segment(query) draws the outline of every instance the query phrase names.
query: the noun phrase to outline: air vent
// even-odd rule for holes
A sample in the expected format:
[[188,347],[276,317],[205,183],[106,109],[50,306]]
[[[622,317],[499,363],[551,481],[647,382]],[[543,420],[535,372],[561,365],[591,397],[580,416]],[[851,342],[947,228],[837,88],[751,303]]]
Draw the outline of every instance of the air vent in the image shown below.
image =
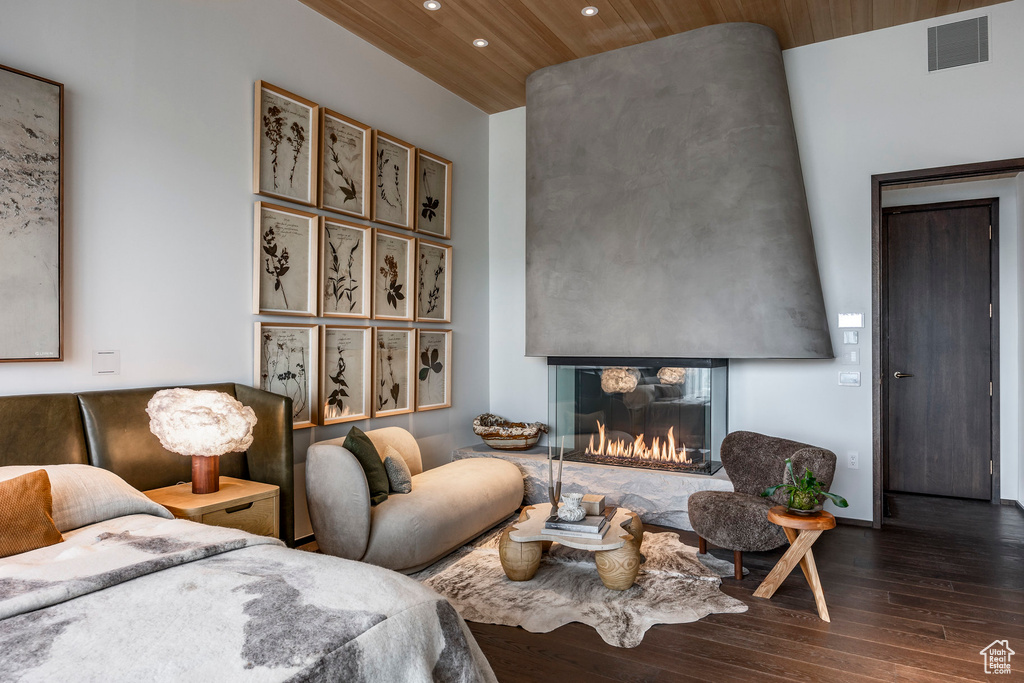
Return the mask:
[[989,61],[989,34],[988,15],[976,18],[928,28],[928,68],[930,72],[938,70]]

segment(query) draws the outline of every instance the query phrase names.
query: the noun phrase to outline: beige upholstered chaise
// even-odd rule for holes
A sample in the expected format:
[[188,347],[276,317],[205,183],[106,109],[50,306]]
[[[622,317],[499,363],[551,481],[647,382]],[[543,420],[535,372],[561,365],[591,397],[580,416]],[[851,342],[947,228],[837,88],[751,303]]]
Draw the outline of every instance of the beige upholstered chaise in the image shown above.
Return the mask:
[[474,458],[457,461],[423,472],[418,443],[409,432],[399,427],[389,427],[365,432],[381,455],[389,444],[404,458],[412,474],[412,491],[407,494],[392,493],[386,501],[371,508],[369,489],[363,469],[354,455],[342,446],[344,437],[317,443],[308,449],[305,473],[308,508],[316,540],[322,553],[362,561],[406,573],[417,571],[433,563],[508,516],[521,506],[524,493],[522,474],[518,468],[505,461],[492,458]]

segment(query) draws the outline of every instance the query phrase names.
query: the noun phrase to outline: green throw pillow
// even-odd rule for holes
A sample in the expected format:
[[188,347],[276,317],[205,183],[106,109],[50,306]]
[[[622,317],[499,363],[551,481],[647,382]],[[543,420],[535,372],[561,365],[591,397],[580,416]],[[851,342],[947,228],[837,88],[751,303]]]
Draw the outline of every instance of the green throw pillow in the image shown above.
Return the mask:
[[368,436],[360,429],[352,427],[342,446],[350,451],[359,461],[364,471],[369,487],[371,505],[375,506],[388,499],[389,481],[385,467],[374,445]]

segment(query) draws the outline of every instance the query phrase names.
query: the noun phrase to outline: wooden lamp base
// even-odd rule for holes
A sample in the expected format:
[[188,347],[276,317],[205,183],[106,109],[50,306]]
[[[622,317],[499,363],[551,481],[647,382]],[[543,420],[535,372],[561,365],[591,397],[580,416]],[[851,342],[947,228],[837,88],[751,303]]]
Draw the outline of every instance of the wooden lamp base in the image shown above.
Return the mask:
[[191,470],[192,478],[191,485],[193,494],[207,494],[219,491],[219,456],[199,456],[193,455],[191,461]]

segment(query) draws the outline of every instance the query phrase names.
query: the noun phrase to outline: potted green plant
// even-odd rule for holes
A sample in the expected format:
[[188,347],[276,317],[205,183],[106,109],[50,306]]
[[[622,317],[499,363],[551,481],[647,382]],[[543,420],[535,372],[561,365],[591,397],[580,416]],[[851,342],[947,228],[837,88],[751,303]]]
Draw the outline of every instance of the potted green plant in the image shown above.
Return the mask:
[[810,469],[806,469],[803,476],[799,479],[794,475],[791,459],[787,458],[785,464],[791,483],[783,483],[769,487],[759,494],[763,497],[769,497],[780,489],[789,493],[788,504],[789,511],[798,514],[813,514],[821,510],[823,506],[823,498],[827,497],[838,507],[844,508],[848,506],[848,502],[841,496],[824,490],[824,485],[816,479]]

